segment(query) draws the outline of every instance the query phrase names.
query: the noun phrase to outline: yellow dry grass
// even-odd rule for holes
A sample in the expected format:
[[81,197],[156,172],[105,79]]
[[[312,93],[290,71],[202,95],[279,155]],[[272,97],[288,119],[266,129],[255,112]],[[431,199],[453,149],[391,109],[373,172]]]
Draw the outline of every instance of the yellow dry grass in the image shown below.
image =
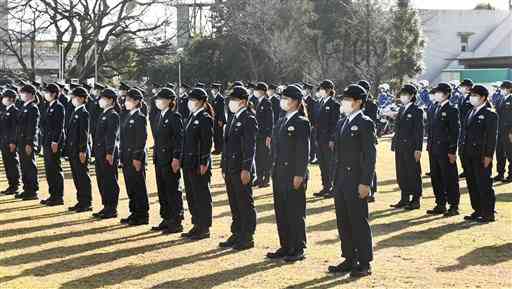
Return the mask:
[[[311,166],[312,179],[308,187],[307,220],[308,245],[306,261],[293,264],[269,261],[264,258],[265,252],[275,249],[278,244],[274,215],[271,189],[255,189],[258,223],[255,249],[242,252],[218,249],[217,244],[229,235],[230,213],[223,182],[216,158],[214,176],[211,187],[214,198],[214,222],[211,239],[194,242],[183,241],[178,235],[165,236],[149,231],[150,226],[128,227],[119,224],[118,220],[96,221],[90,218],[90,214],[70,214],[65,207],[42,208],[37,201],[17,202],[10,196],[0,196],[0,288],[181,288],[185,289],[200,288],[358,288],[372,287],[401,288],[411,287],[420,288],[512,288],[512,185],[497,184],[497,222],[485,226],[464,222],[461,216],[449,218],[427,216],[424,211],[434,205],[430,179],[424,178],[424,194],[422,209],[410,212],[390,209],[388,205],[398,200],[399,194],[395,179],[393,154],[389,150],[389,142],[384,140],[379,144],[378,171],[380,184],[376,203],[370,205],[375,249],[374,274],[368,278],[354,280],[345,276],[333,276],[326,273],[327,266],[340,261],[340,247],[337,234],[333,200],[316,199],[311,195],[321,187],[318,166]],[[154,171],[150,165],[148,172],[151,212],[150,223],[159,223],[159,208],[154,179]],[[461,214],[471,213],[465,181],[461,179]],[[72,205],[75,201],[73,181],[66,175],[65,204]],[[127,199],[122,180],[120,217],[127,215]],[[101,206],[99,195],[95,187],[93,193],[95,211]],[[41,178],[41,197],[45,197],[46,183]],[[191,227],[187,211],[185,227]],[[423,155],[424,168],[428,157]]]

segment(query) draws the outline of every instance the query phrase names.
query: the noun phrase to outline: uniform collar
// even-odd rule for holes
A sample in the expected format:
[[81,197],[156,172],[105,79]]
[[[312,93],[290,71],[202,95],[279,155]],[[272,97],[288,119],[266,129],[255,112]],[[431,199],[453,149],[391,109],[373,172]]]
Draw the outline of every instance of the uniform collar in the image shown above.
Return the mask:
[[204,108],[201,108],[199,109],[195,112],[193,113],[194,117],[198,115],[198,114],[204,110]]
[[161,117],[164,117],[167,112],[169,111],[169,107],[168,106],[165,110],[161,111]]
[[7,111],[12,107],[16,105],[13,103],[11,104],[10,105],[6,107],[5,111]]
[[348,117],[350,123],[355,117],[361,113],[362,113],[362,110],[360,109],[358,111],[351,113]]
[[132,116],[137,112],[138,112],[139,109],[137,109],[139,108],[135,109],[129,112],[130,116]]
[[286,121],[289,121],[294,115],[298,113],[298,110],[296,110],[292,112],[287,112],[285,116],[286,117]]
[[248,108],[244,107],[242,108],[235,114],[235,118],[236,118],[238,119],[241,114]]
[[27,102],[25,102],[23,106],[25,107],[34,102],[34,99],[31,100]]
[[441,108],[445,106],[449,101],[449,99],[444,100],[442,103],[439,104],[439,105]]
[[84,104],[86,103],[79,105],[81,106],[76,107],[74,111],[76,112],[77,111],[86,105]]

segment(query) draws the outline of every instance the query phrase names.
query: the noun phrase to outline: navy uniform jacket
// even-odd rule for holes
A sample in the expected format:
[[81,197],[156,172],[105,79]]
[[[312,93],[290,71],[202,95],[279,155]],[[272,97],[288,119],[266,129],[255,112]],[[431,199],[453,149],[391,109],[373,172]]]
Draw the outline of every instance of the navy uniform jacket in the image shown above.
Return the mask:
[[77,109],[73,112],[69,121],[69,125],[66,131],[66,145],[67,151],[69,156],[84,152],[88,154],[90,153],[89,143],[90,119],[89,113],[84,105],[83,105]]
[[265,139],[267,137],[271,137],[273,129],[274,121],[273,123],[274,118],[272,106],[271,102],[267,97],[263,97],[261,101],[257,104],[256,109],[256,117],[258,125],[258,131],[257,136],[260,140],[261,138]]
[[257,107],[256,106],[258,102],[258,98],[253,94],[249,97],[249,101],[252,103],[253,107]]
[[18,118],[18,110],[14,104],[9,109],[5,110],[0,113],[0,147],[5,148],[9,144],[16,144],[16,130],[18,123],[17,116]]
[[318,118],[317,128],[318,138],[319,143],[327,143],[335,140],[336,134],[336,127],[338,122],[340,118],[340,105],[331,96],[323,105],[321,101],[319,104],[321,106]]
[[155,135],[155,143],[153,148],[154,156],[154,163],[163,166],[170,166],[173,159],[180,160],[182,154],[184,130],[183,129],[183,125],[180,114],[169,109],[162,118],[160,113],[156,118]]
[[432,140],[430,136],[431,132],[431,122],[435,114],[435,111],[437,107],[437,103],[433,102],[428,106],[427,111],[427,120],[425,124],[426,128],[425,129],[427,136],[427,151],[431,151],[432,144]]
[[423,111],[415,104],[410,104],[407,108],[403,107],[400,108],[395,127],[395,133],[392,139],[392,148],[397,151],[422,151],[423,143]]
[[313,127],[316,126],[316,112],[318,104],[318,103],[313,97],[309,96],[304,101],[306,105],[307,114],[311,124]]
[[227,125],[224,140],[224,148],[222,156],[221,165],[223,173],[228,174],[238,173],[242,170],[252,171],[255,152],[256,134],[258,130],[258,125],[256,119],[253,114],[250,113],[248,109],[245,109],[234,122]]
[[470,94],[469,94],[464,97],[461,97],[461,98],[458,104],[459,116],[459,122],[461,125],[460,136],[459,141],[459,145],[463,145],[465,137],[464,139],[465,130],[464,123],[471,110],[473,109],[473,105],[470,102]]
[[90,123],[91,131],[95,129],[97,121],[101,112],[101,108],[99,107],[98,100],[92,95],[90,95],[86,104],[86,108],[90,115]]
[[132,114],[128,113],[125,119],[121,120],[120,139],[120,144],[121,162],[126,165],[131,165],[131,160],[138,160],[144,163],[146,159],[147,122],[146,117],[140,109],[138,109]]
[[182,95],[177,101],[177,110],[180,114],[182,116],[183,122],[187,122],[185,121],[188,120],[190,113],[187,103],[188,103],[188,96],[186,95]]
[[279,99],[276,95],[274,95],[270,97],[270,101],[272,104],[272,106],[274,125],[277,125],[281,116],[280,100]]
[[459,116],[457,108],[448,102],[443,106],[437,105],[430,123],[429,132],[429,137],[431,145],[431,153],[434,155],[439,155],[456,154],[457,149],[460,125],[458,116]]
[[374,177],[376,157],[376,145],[375,126],[372,120],[361,112],[350,121],[345,124],[346,118],[339,121],[336,128],[335,157],[335,183],[336,191],[343,192],[345,199],[351,199],[358,198],[358,184],[370,185]]
[[46,116],[43,124],[44,130],[42,145],[50,145],[53,143],[64,144],[65,130],[64,124],[65,122],[65,109],[63,105],[56,99],[47,109]]
[[464,123],[466,133],[464,142],[465,146],[465,153],[475,156],[488,157],[492,159],[495,151],[497,140],[497,126],[498,118],[497,114],[487,107],[483,107],[471,117],[471,110]]
[[17,129],[17,144],[24,150],[25,145],[30,145],[33,149],[37,149],[39,145],[38,133],[39,121],[40,114],[37,105],[33,101],[25,105],[22,106],[19,113]]
[[273,161],[274,171],[279,177],[292,180],[294,176],[304,177],[306,180],[308,177],[309,145],[310,137],[310,123],[307,118],[300,116],[299,112],[297,112],[286,122],[286,116],[284,116],[280,119],[275,129],[272,144]]
[[373,124],[377,124],[377,106],[373,100],[372,99],[368,99],[365,104],[363,112],[367,116],[375,123]]
[[195,115],[191,115],[185,128],[183,149],[182,156],[182,165],[184,169],[195,169],[199,168],[199,165],[210,165],[210,156],[213,139],[213,120],[209,114],[203,109]]
[[214,100],[213,105],[215,113],[215,120],[216,124],[214,125],[218,126],[218,122],[223,122],[224,124],[226,123],[225,110],[225,104],[224,97],[219,93],[215,96]]
[[498,125],[500,134],[508,138],[508,134],[512,134],[512,94],[505,97],[503,97],[496,107],[496,111],[499,117],[499,123]]
[[96,157],[109,154],[117,157],[118,151],[118,143],[117,141],[119,136],[120,118],[116,111],[113,107],[106,110],[100,114],[97,124],[94,138],[93,143],[93,147]]

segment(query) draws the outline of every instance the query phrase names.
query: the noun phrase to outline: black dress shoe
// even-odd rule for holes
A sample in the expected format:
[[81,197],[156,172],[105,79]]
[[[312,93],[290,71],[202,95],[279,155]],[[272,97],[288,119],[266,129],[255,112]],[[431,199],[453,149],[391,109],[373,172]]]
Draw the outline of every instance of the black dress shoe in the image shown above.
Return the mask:
[[233,249],[239,251],[246,250],[250,249],[254,247],[254,241],[252,240],[248,240],[246,241],[240,241],[236,243],[233,247]]
[[74,211],[77,213],[87,212],[92,211],[92,207],[89,205],[79,205],[79,207],[78,205]]
[[265,188],[270,186],[270,183],[267,181],[263,182],[262,182],[257,186],[260,188]]
[[322,191],[312,194],[316,197],[322,197],[326,194],[326,190],[324,189],[320,190]]
[[454,207],[450,207],[448,211],[445,213],[444,214],[445,217],[450,217],[459,215],[459,213],[458,208]]
[[117,218],[117,211],[115,210],[107,210],[103,212],[99,217],[101,219],[106,219]]
[[187,232],[181,234],[181,237],[188,238],[189,238],[193,235],[198,231],[198,228],[195,226]]
[[76,211],[76,209],[81,205],[77,203],[78,204],[73,205],[75,206],[69,207],[68,206],[68,210],[71,211]]
[[44,205],[49,201],[52,199],[50,198],[46,199],[44,199],[40,201],[40,204]]
[[430,177],[431,176],[431,172],[427,172],[426,171],[425,176],[429,176]]
[[24,195],[23,195],[21,199],[24,201],[36,200],[38,199],[37,194],[26,194]]
[[120,221],[121,224],[128,224],[133,217],[134,219],[133,215],[131,215],[126,218],[122,218]]
[[511,183],[512,181],[512,175],[509,175],[508,177],[503,180],[503,182],[507,183]]
[[168,224],[167,220],[162,220],[162,222],[157,226],[153,226],[151,229],[151,231],[161,231],[167,228]]
[[2,194],[7,195],[13,195],[17,194],[17,189],[7,189],[3,191]]
[[50,207],[63,205],[64,203],[65,202],[61,199],[51,199],[47,201],[45,205]]
[[390,205],[390,207],[395,208],[403,208],[407,206],[408,205],[410,204],[406,201],[400,200],[402,201],[400,201],[397,203]]
[[417,201],[413,201],[406,206],[405,207],[406,210],[415,210],[420,208],[420,204],[419,200],[415,200]]
[[209,229],[199,229],[197,232],[189,237],[192,240],[200,240],[210,238],[210,233]]
[[266,257],[270,259],[278,259],[286,257],[287,254],[285,249],[281,248],[278,249],[278,250],[274,252],[270,252],[266,254]]
[[24,192],[20,192],[16,194],[15,193],[14,198],[18,199],[22,199],[25,193]]
[[368,196],[367,200],[370,204],[371,203],[375,202],[375,197],[373,196]]
[[489,222],[493,222],[495,221],[495,217],[493,216],[489,216],[491,217],[481,217],[477,219],[477,222],[484,224],[491,223]]
[[238,238],[237,236],[233,234],[225,241],[219,243],[219,247],[222,248],[226,248],[233,247],[237,242]]
[[147,217],[133,217],[135,218],[131,218],[128,222],[128,225],[131,226],[136,226],[145,225],[149,223],[149,221]]
[[464,216],[464,220],[473,221],[478,221],[478,220],[480,217],[478,213],[476,212],[474,212],[470,215]]
[[446,213],[446,209],[445,207],[437,206],[430,210],[427,210],[427,214],[434,215],[440,215]]
[[181,223],[179,223],[171,222],[167,227],[162,230],[162,234],[172,234],[179,233],[183,232],[183,227]]
[[326,192],[326,193],[323,197],[326,199],[330,198],[334,198],[335,196],[335,194],[333,190],[330,190]]
[[353,278],[360,278],[368,276],[372,274],[371,267],[370,265],[358,265],[360,266],[356,266],[351,272],[350,276]]
[[329,266],[328,268],[328,272],[333,273],[346,273],[350,272],[357,266],[357,262],[355,262],[351,260],[345,260],[345,261],[335,266]]
[[98,212],[92,214],[92,217],[96,218],[100,218],[103,213],[104,213],[106,209],[104,208]]
[[253,187],[257,187],[260,186],[261,182],[262,183],[260,179],[257,179],[253,181],[252,185]]
[[504,181],[505,177],[504,179],[504,175],[499,174],[497,175],[494,177],[493,176],[493,181],[497,182],[500,181]]
[[459,174],[459,178],[465,178],[466,176],[465,172],[463,172]]
[[284,257],[284,260],[287,262],[295,262],[300,261],[305,259],[305,255],[303,251],[304,250],[300,250],[293,253]]

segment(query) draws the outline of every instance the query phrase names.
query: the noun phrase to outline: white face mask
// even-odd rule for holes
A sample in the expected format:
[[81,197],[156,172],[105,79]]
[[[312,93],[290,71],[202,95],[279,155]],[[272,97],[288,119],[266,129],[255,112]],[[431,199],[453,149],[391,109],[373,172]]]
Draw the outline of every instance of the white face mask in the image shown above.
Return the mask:
[[77,97],[73,97],[75,98],[72,98],[72,104],[74,107],[78,107],[78,106],[82,105],[82,104],[78,98]]
[[324,98],[328,95],[327,94],[326,90],[322,89],[320,89],[318,93],[318,96],[322,98]]
[[196,100],[189,100],[187,104],[187,106],[189,110],[191,113],[195,113],[198,109],[198,105],[199,106]]
[[482,104],[481,100],[479,96],[470,96],[470,103],[474,106],[472,107],[477,107],[481,105]]
[[409,95],[401,95],[400,98],[401,103],[404,105],[405,105],[409,104],[411,99]]
[[280,106],[283,111],[287,112],[291,109],[290,108],[289,100],[285,99],[281,99],[280,102]]
[[342,113],[347,114],[347,115],[352,113],[354,110],[353,105],[353,101],[349,100],[342,100],[342,102],[341,109]]
[[237,113],[240,109],[240,101],[238,100],[230,100],[228,104],[228,105],[230,112],[235,113]]
[[169,100],[161,99],[157,99],[155,103],[156,107],[161,111],[165,110],[165,109],[169,108]]
[[2,99],[2,104],[6,107],[10,105],[11,103],[9,99],[5,97],[3,98]]
[[434,94],[434,98],[436,102],[440,103],[444,101],[445,100],[444,95],[443,93],[439,92],[438,92]]
[[109,107],[110,105],[110,101],[105,98],[100,98],[99,103],[99,105],[101,109],[105,109]]
[[126,100],[125,103],[125,108],[129,111],[131,111],[135,109],[136,108],[136,104],[132,101],[130,101]]

